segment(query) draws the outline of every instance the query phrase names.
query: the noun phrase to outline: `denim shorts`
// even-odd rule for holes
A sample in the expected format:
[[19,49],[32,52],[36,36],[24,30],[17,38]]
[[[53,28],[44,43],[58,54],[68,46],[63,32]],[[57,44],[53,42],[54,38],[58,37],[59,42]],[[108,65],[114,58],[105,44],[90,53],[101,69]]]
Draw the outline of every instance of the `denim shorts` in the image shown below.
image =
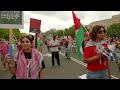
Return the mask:
[[107,70],[102,70],[94,72],[93,72],[89,70],[87,70],[87,77],[86,75],[87,79],[109,79],[108,74],[108,70],[106,69]]

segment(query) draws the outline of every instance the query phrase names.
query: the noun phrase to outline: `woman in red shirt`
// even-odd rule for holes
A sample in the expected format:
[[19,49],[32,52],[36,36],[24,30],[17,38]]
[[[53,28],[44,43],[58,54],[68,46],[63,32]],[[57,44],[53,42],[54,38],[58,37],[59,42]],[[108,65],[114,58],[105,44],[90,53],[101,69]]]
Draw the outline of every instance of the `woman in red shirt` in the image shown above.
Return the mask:
[[[104,39],[106,35],[106,31],[104,27],[102,26],[96,25],[98,26],[94,26],[90,34],[90,36],[91,40],[89,41],[85,47],[84,52],[84,62],[87,63],[87,79],[107,79],[111,78],[108,76],[110,76],[108,62],[109,55],[108,54],[109,52],[108,51],[107,44]],[[105,50],[107,53],[107,54],[104,52]],[[106,49],[107,47],[107,51]]]

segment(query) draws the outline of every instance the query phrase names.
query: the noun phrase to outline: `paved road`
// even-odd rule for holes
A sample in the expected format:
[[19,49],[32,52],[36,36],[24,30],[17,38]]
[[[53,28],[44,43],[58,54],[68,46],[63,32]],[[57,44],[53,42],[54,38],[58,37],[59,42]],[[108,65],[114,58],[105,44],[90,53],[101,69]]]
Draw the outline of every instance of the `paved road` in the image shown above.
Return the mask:
[[43,53],[48,55],[49,56],[45,56],[44,59],[46,65],[45,72],[45,79],[80,79],[77,77],[83,73],[85,73],[85,67],[81,65],[78,64],[78,63],[71,60],[67,60],[65,56],[62,55],[62,53],[60,53],[60,61],[61,65],[59,66],[58,67],[56,60],[55,62],[55,66],[54,67],[52,66],[51,57],[50,58],[51,53],[49,51],[49,54],[46,48],[45,48]]
[[[76,59],[78,59],[78,58],[76,53],[71,53],[71,60],[67,60],[65,56],[64,57],[64,52],[62,49],[60,52],[60,60],[61,64],[62,65],[58,66],[55,60],[55,65],[53,68],[51,61],[51,53],[47,51],[47,48],[44,48],[43,51],[44,59],[46,67],[44,70],[45,74],[45,77],[43,78],[48,79],[80,79],[79,76],[84,75],[86,72],[85,66],[86,66],[84,63]],[[119,72],[117,64],[114,62],[110,61],[109,63],[110,65],[111,73],[114,77],[115,75],[115,78],[120,78],[120,72]],[[0,79],[10,79],[11,76],[8,70],[6,71],[2,71],[1,66],[2,66],[0,61]]]
[[[45,57],[44,60],[45,58],[45,62],[48,67],[46,67],[45,72],[45,78],[49,78],[52,79],[50,78],[55,79],[53,78],[62,79],[60,78],[65,79],[63,78],[68,79],[79,79],[78,76],[84,75],[86,72],[86,64],[81,61],[79,61],[79,60],[76,53],[71,53],[71,60],[67,60],[65,56],[64,58],[64,52],[62,49],[60,52],[61,66],[59,67],[57,67],[57,64],[55,68],[53,66],[52,68],[51,62],[51,58],[49,57]],[[120,78],[120,72],[119,72],[117,64],[115,62],[109,61],[109,62],[111,73],[114,79],[116,79]],[[44,54],[46,51],[47,50],[44,50]],[[53,71],[55,73],[50,73]]]

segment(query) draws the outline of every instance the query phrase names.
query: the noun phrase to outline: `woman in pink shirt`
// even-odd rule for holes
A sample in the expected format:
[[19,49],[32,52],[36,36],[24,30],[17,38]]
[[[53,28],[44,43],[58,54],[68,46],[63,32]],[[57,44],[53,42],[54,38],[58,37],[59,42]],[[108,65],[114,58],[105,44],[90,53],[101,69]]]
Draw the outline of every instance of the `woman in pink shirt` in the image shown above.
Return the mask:
[[3,70],[6,70],[6,66],[4,62],[5,55],[6,56],[9,52],[9,45],[4,38],[3,40],[2,38],[1,51],[1,60],[3,63]]

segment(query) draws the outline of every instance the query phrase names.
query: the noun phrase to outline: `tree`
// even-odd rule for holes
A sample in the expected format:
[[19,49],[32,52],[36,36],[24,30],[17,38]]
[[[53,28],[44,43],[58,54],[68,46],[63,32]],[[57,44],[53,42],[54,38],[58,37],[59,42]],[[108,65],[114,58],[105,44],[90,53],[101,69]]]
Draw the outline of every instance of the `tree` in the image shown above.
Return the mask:
[[107,35],[111,37],[119,37],[120,33],[120,23],[117,23],[110,25],[107,30]]
[[64,33],[63,30],[59,30],[57,31],[57,35],[59,38],[64,35],[62,34]]
[[64,35],[67,36],[68,36],[68,30],[70,29],[66,28],[65,29]]
[[[9,40],[9,29],[6,29],[0,28],[0,37],[2,38],[6,38],[4,39]],[[17,37],[15,38],[19,39],[24,35],[21,34],[19,29],[13,29],[13,34]]]
[[75,36],[75,30],[73,26],[71,27],[70,27],[68,32],[69,36],[71,36],[73,39]]

